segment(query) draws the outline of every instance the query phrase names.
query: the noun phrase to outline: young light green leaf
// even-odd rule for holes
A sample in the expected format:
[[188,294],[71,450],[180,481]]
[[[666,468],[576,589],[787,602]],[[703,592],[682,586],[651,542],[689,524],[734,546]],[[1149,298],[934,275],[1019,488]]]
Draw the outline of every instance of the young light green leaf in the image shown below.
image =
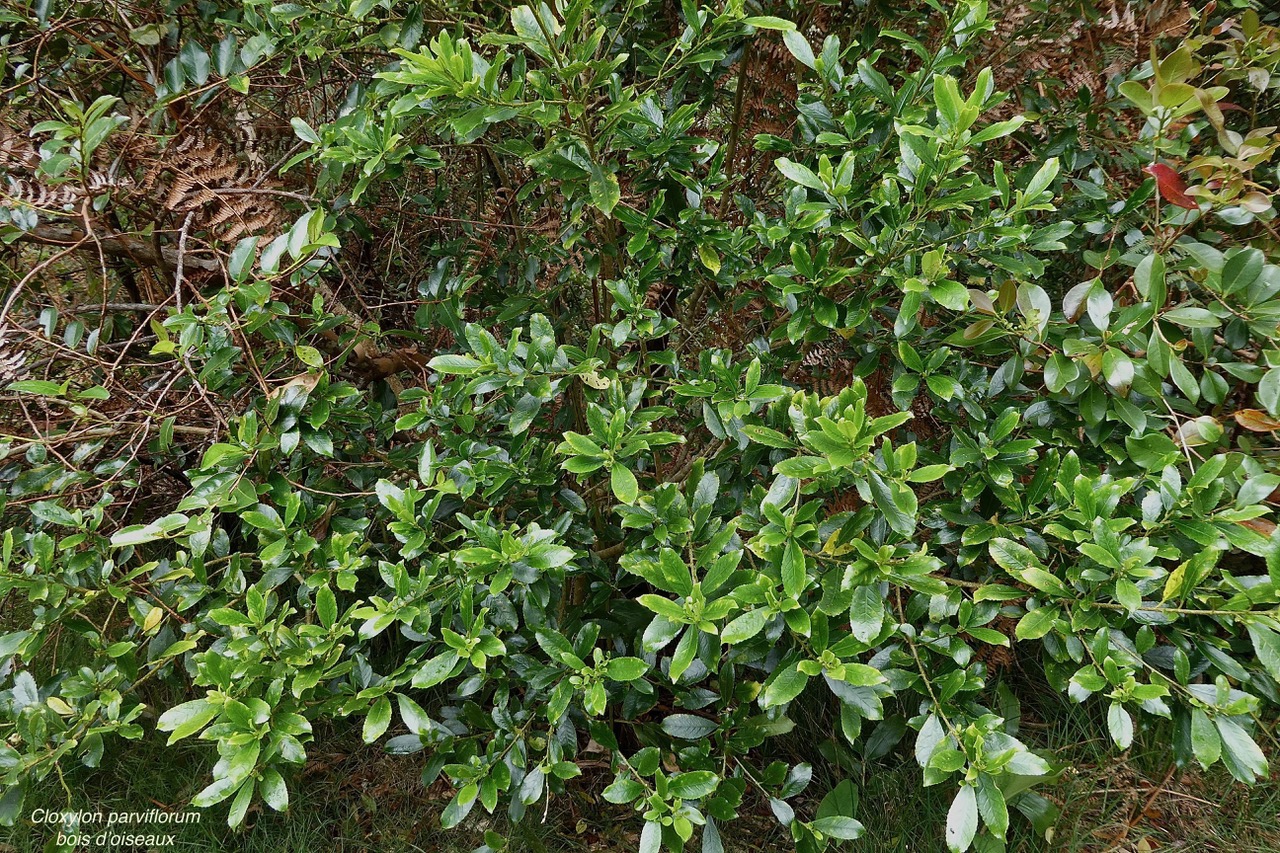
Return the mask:
[[219,707],[204,699],[187,702],[170,709],[160,716],[156,727],[161,731],[171,732],[166,744],[170,745],[201,730],[219,714]]
[[802,548],[794,539],[789,539],[784,547],[781,566],[781,573],[784,591],[788,597],[797,598],[804,589],[806,578],[806,561]]
[[807,38],[797,30],[792,29],[784,31],[783,38],[785,45],[790,53],[800,62],[811,69],[816,67],[816,59],[811,46]]
[[374,702],[365,718],[362,735],[366,744],[372,743],[379,739],[386,731],[390,723],[392,710],[388,696],[382,696]]
[[790,701],[800,694],[808,683],[809,677],[798,669],[798,662],[793,662],[778,670],[767,685],[759,701],[762,708],[770,708]]
[[299,117],[294,117],[290,119],[290,123],[297,137],[303,141],[312,144],[317,144],[321,142],[321,138],[311,126],[303,119]]
[[767,620],[767,611],[761,607],[744,612],[727,624],[721,632],[721,641],[727,645],[734,645],[752,638],[762,630]]
[[634,657],[619,657],[609,660],[606,666],[606,674],[611,680],[625,682],[633,681],[643,676],[648,670],[648,665],[641,659]]
[[326,628],[332,628],[336,621],[337,615],[337,607],[335,595],[327,584],[318,589],[316,595],[316,610],[322,626]]
[[639,493],[639,488],[637,480],[633,473],[621,461],[615,461],[611,469],[611,487],[614,494],[622,503],[629,505],[636,503]]

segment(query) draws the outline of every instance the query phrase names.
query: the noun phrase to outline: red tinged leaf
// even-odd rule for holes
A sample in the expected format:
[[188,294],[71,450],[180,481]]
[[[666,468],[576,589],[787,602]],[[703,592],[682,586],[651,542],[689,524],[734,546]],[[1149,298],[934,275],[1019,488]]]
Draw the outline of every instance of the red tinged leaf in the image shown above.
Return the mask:
[[1156,180],[1160,196],[1170,203],[1183,208],[1191,210],[1199,209],[1197,203],[1186,194],[1186,185],[1178,173],[1165,164],[1155,163],[1144,168],[1143,171],[1153,176]]
[[1280,431],[1280,421],[1271,417],[1265,412],[1255,409],[1243,409],[1233,413],[1234,418],[1239,425],[1251,431],[1258,432],[1271,432]]
[[1269,537],[1273,535],[1277,528],[1276,524],[1265,519],[1258,518],[1239,522],[1243,526],[1265,537]]

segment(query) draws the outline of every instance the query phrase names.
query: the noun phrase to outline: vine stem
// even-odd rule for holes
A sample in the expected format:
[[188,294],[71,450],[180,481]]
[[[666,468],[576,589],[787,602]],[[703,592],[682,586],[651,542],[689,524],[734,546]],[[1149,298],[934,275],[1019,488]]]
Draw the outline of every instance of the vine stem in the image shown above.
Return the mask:
[[[911,636],[904,632],[902,636],[906,643],[916,664],[917,669],[929,695],[935,711],[959,747],[961,742],[959,732],[944,711],[926,671],[916,645]],[[894,604],[900,624],[906,624],[907,620],[902,609],[901,594],[895,596]]]

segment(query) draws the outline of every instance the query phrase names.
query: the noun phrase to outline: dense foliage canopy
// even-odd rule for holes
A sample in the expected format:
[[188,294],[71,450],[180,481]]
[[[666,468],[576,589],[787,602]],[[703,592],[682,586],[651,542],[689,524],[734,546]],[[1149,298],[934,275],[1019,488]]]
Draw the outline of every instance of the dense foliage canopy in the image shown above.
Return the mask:
[[195,806],[220,806],[236,826],[256,800],[280,811],[323,726],[346,719],[450,789],[445,827],[500,809],[517,823],[575,784],[633,810],[642,849],[723,850],[720,828],[764,803],[805,851],[860,835],[854,782],[807,793],[812,771],[770,750],[806,702],[825,729],[805,733],[836,768],[913,748],[924,783],[955,791],[942,836],[950,850],[999,850],[1014,819],[1046,832],[1055,812],[1038,787],[1060,769],[1018,737],[1017,683],[1045,684],[1103,712],[1118,751],[1143,727],[1163,727],[1172,760],[1224,766],[1244,783],[1268,772],[1256,721],[1280,700],[1280,549],[1270,517],[1280,483],[1280,240],[1273,201],[1280,182],[1280,23],[1275,13],[1161,3],[1069,4],[1055,13],[1111,39],[1091,78],[1071,69],[1085,42],[1045,11],[1028,19],[978,0],[894,2],[564,0],[519,4],[353,0],[126,3],[37,0],[0,9],[4,97],[0,136],[4,396],[0,417],[0,823],[20,819],[29,786],[143,738],[200,738],[220,757]]

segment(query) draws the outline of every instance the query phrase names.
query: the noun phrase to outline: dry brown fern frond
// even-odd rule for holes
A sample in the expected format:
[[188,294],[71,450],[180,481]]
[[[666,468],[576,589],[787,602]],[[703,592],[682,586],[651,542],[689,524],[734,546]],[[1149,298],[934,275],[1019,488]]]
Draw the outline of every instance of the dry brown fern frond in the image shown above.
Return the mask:
[[29,375],[27,368],[27,352],[17,344],[16,336],[0,325],[0,387],[7,387],[10,383],[27,379]]
[[826,507],[829,516],[847,512],[854,512],[862,506],[862,502],[855,490],[849,489],[830,498],[826,502]]
[[[1024,85],[1034,85],[1045,95],[1050,85],[1057,85],[1063,97],[1072,98],[1083,92],[1096,102],[1106,98],[1107,85],[1116,75],[1127,72],[1145,57],[1156,39],[1175,38],[1185,33],[1191,19],[1191,8],[1177,0],[1157,0],[1152,4],[1139,0],[1109,0],[1092,8],[1097,14],[1087,18],[1077,13],[1045,14],[1032,8],[1026,0],[999,0],[991,4],[991,16],[998,22],[985,41],[998,88],[1011,92]],[[1017,111],[1013,103],[1000,108],[1005,112]]]
[[12,129],[0,124],[0,171],[34,172],[40,165],[40,157],[29,137],[15,133]]
[[120,169],[121,160],[130,152],[106,146],[94,155],[93,162],[83,175],[68,175],[51,181],[39,173],[43,160],[32,139],[4,126],[0,131],[0,176],[3,180],[0,203],[9,206],[24,206],[47,212],[82,210],[84,202],[113,190],[133,187],[133,180]]
[[231,242],[245,235],[266,232],[283,227],[287,219],[283,206],[273,194],[278,185],[269,179],[261,158],[248,156],[246,152],[255,138],[247,126],[241,137],[243,145],[233,147],[213,138],[203,130],[196,129],[184,135],[161,151],[142,184],[153,197],[163,197],[162,205],[165,210],[178,215],[195,213],[191,226],[194,230],[208,232],[211,237]]
[[188,166],[180,171],[175,168],[173,181],[165,198],[164,205],[166,209],[177,212],[185,212],[197,209],[208,203],[217,199],[216,187],[222,186],[237,176],[240,170],[239,165],[235,163],[213,163],[196,166]]

